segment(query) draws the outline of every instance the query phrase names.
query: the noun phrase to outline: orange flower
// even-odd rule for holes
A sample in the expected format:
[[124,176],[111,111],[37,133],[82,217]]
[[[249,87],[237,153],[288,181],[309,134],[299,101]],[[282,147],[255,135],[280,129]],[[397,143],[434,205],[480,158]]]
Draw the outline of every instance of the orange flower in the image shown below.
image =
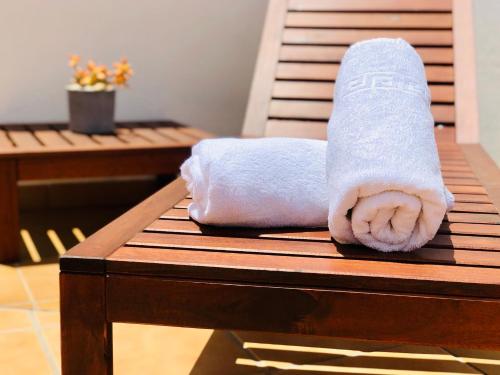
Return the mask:
[[73,81],[81,90],[83,88],[97,91],[113,89],[112,83],[118,86],[127,86],[127,82],[133,74],[133,71],[126,58],[122,58],[120,61],[113,64],[114,70],[113,72],[109,71],[106,65],[97,65],[94,60],[90,59],[82,70],[78,65],[80,58],[78,55],[70,55],[69,66],[74,69],[73,77]]
[[71,68],[75,68],[78,64],[80,60],[80,56],[75,54],[71,54],[69,60],[68,64]]
[[90,72],[91,71],[96,67],[96,63],[91,59],[89,59],[87,63],[87,68]]
[[113,65],[115,69],[114,74],[114,83],[119,86],[126,86],[128,81],[133,74],[133,70],[132,70],[131,66],[126,58],[122,58],[119,62],[113,64]]

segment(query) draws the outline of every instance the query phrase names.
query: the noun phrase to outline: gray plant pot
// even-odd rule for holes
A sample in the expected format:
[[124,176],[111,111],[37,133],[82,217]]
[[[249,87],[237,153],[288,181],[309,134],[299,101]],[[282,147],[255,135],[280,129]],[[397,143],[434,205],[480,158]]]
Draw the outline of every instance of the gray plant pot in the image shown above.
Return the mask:
[[68,90],[69,112],[70,121],[69,122],[69,129],[75,132],[89,134],[105,134],[114,133],[115,129],[114,118],[115,96],[115,91],[97,91],[93,92],[87,91],[76,91]]

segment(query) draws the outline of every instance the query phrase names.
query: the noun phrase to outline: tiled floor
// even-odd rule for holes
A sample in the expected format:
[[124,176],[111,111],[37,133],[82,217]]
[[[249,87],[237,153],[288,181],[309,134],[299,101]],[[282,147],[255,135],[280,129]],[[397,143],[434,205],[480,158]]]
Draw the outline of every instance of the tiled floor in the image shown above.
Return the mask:
[[[115,368],[115,374],[229,375],[286,374],[409,374],[500,374],[500,353],[448,349],[310,337],[242,332],[231,332],[165,327],[115,324],[113,328]],[[14,266],[0,265],[0,374],[59,374],[59,350],[58,278],[57,247],[69,248],[78,241],[73,228],[78,228],[85,236],[117,214],[119,209],[84,210],[38,212],[22,215],[22,226],[29,232],[41,261],[35,264],[25,248],[22,264]],[[50,239],[47,232],[51,228],[57,236]]]

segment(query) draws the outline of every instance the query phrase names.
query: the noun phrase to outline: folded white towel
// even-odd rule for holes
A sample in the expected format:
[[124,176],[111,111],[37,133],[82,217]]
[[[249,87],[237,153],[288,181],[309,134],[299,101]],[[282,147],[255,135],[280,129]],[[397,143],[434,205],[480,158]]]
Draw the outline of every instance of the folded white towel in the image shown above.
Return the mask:
[[453,196],[445,188],[440,170],[440,163],[434,136],[434,123],[430,108],[430,93],[427,85],[424,66],[417,52],[403,39],[375,39],[357,43],[350,47],[343,58],[336,82],[334,100],[334,109],[328,127],[327,171],[329,202],[329,226],[332,236],[341,243],[359,243],[383,251],[408,251],[420,247],[434,237],[448,208],[453,205]]
[[325,169],[326,157],[326,141],[286,138],[238,139],[205,139],[193,147],[192,155],[181,167],[181,175],[186,181],[193,200],[188,209],[191,217],[203,224],[260,227],[301,226],[327,226],[328,200]]

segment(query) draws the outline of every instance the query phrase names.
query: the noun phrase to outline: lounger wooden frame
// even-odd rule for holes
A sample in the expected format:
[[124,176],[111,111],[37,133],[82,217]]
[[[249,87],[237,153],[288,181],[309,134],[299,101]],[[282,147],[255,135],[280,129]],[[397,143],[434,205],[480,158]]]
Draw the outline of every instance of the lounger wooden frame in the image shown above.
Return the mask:
[[222,329],[255,330],[333,336],[459,347],[500,349],[500,217],[496,208],[500,205],[500,171],[479,145],[472,42],[471,2],[467,0],[271,0],[269,7],[244,127],[244,136],[286,135],[324,138],[335,65],[347,45],[361,38],[382,35],[406,37],[419,49],[426,62],[435,95],[433,104],[436,118],[445,127],[435,127],[445,182],[456,195],[458,203],[454,211],[448,214],[436,237],[429,244],[413,253],[382,254],[359,246],[343,246],[332,242],[327,231],[299,229],[251,230],[202,226],[188,218],[186,208],[190,200],[182,180],[175,181],[74,248],[61,258],[61,298],[62,366],[64,374],[112,374],[112,322],[142,323]]

